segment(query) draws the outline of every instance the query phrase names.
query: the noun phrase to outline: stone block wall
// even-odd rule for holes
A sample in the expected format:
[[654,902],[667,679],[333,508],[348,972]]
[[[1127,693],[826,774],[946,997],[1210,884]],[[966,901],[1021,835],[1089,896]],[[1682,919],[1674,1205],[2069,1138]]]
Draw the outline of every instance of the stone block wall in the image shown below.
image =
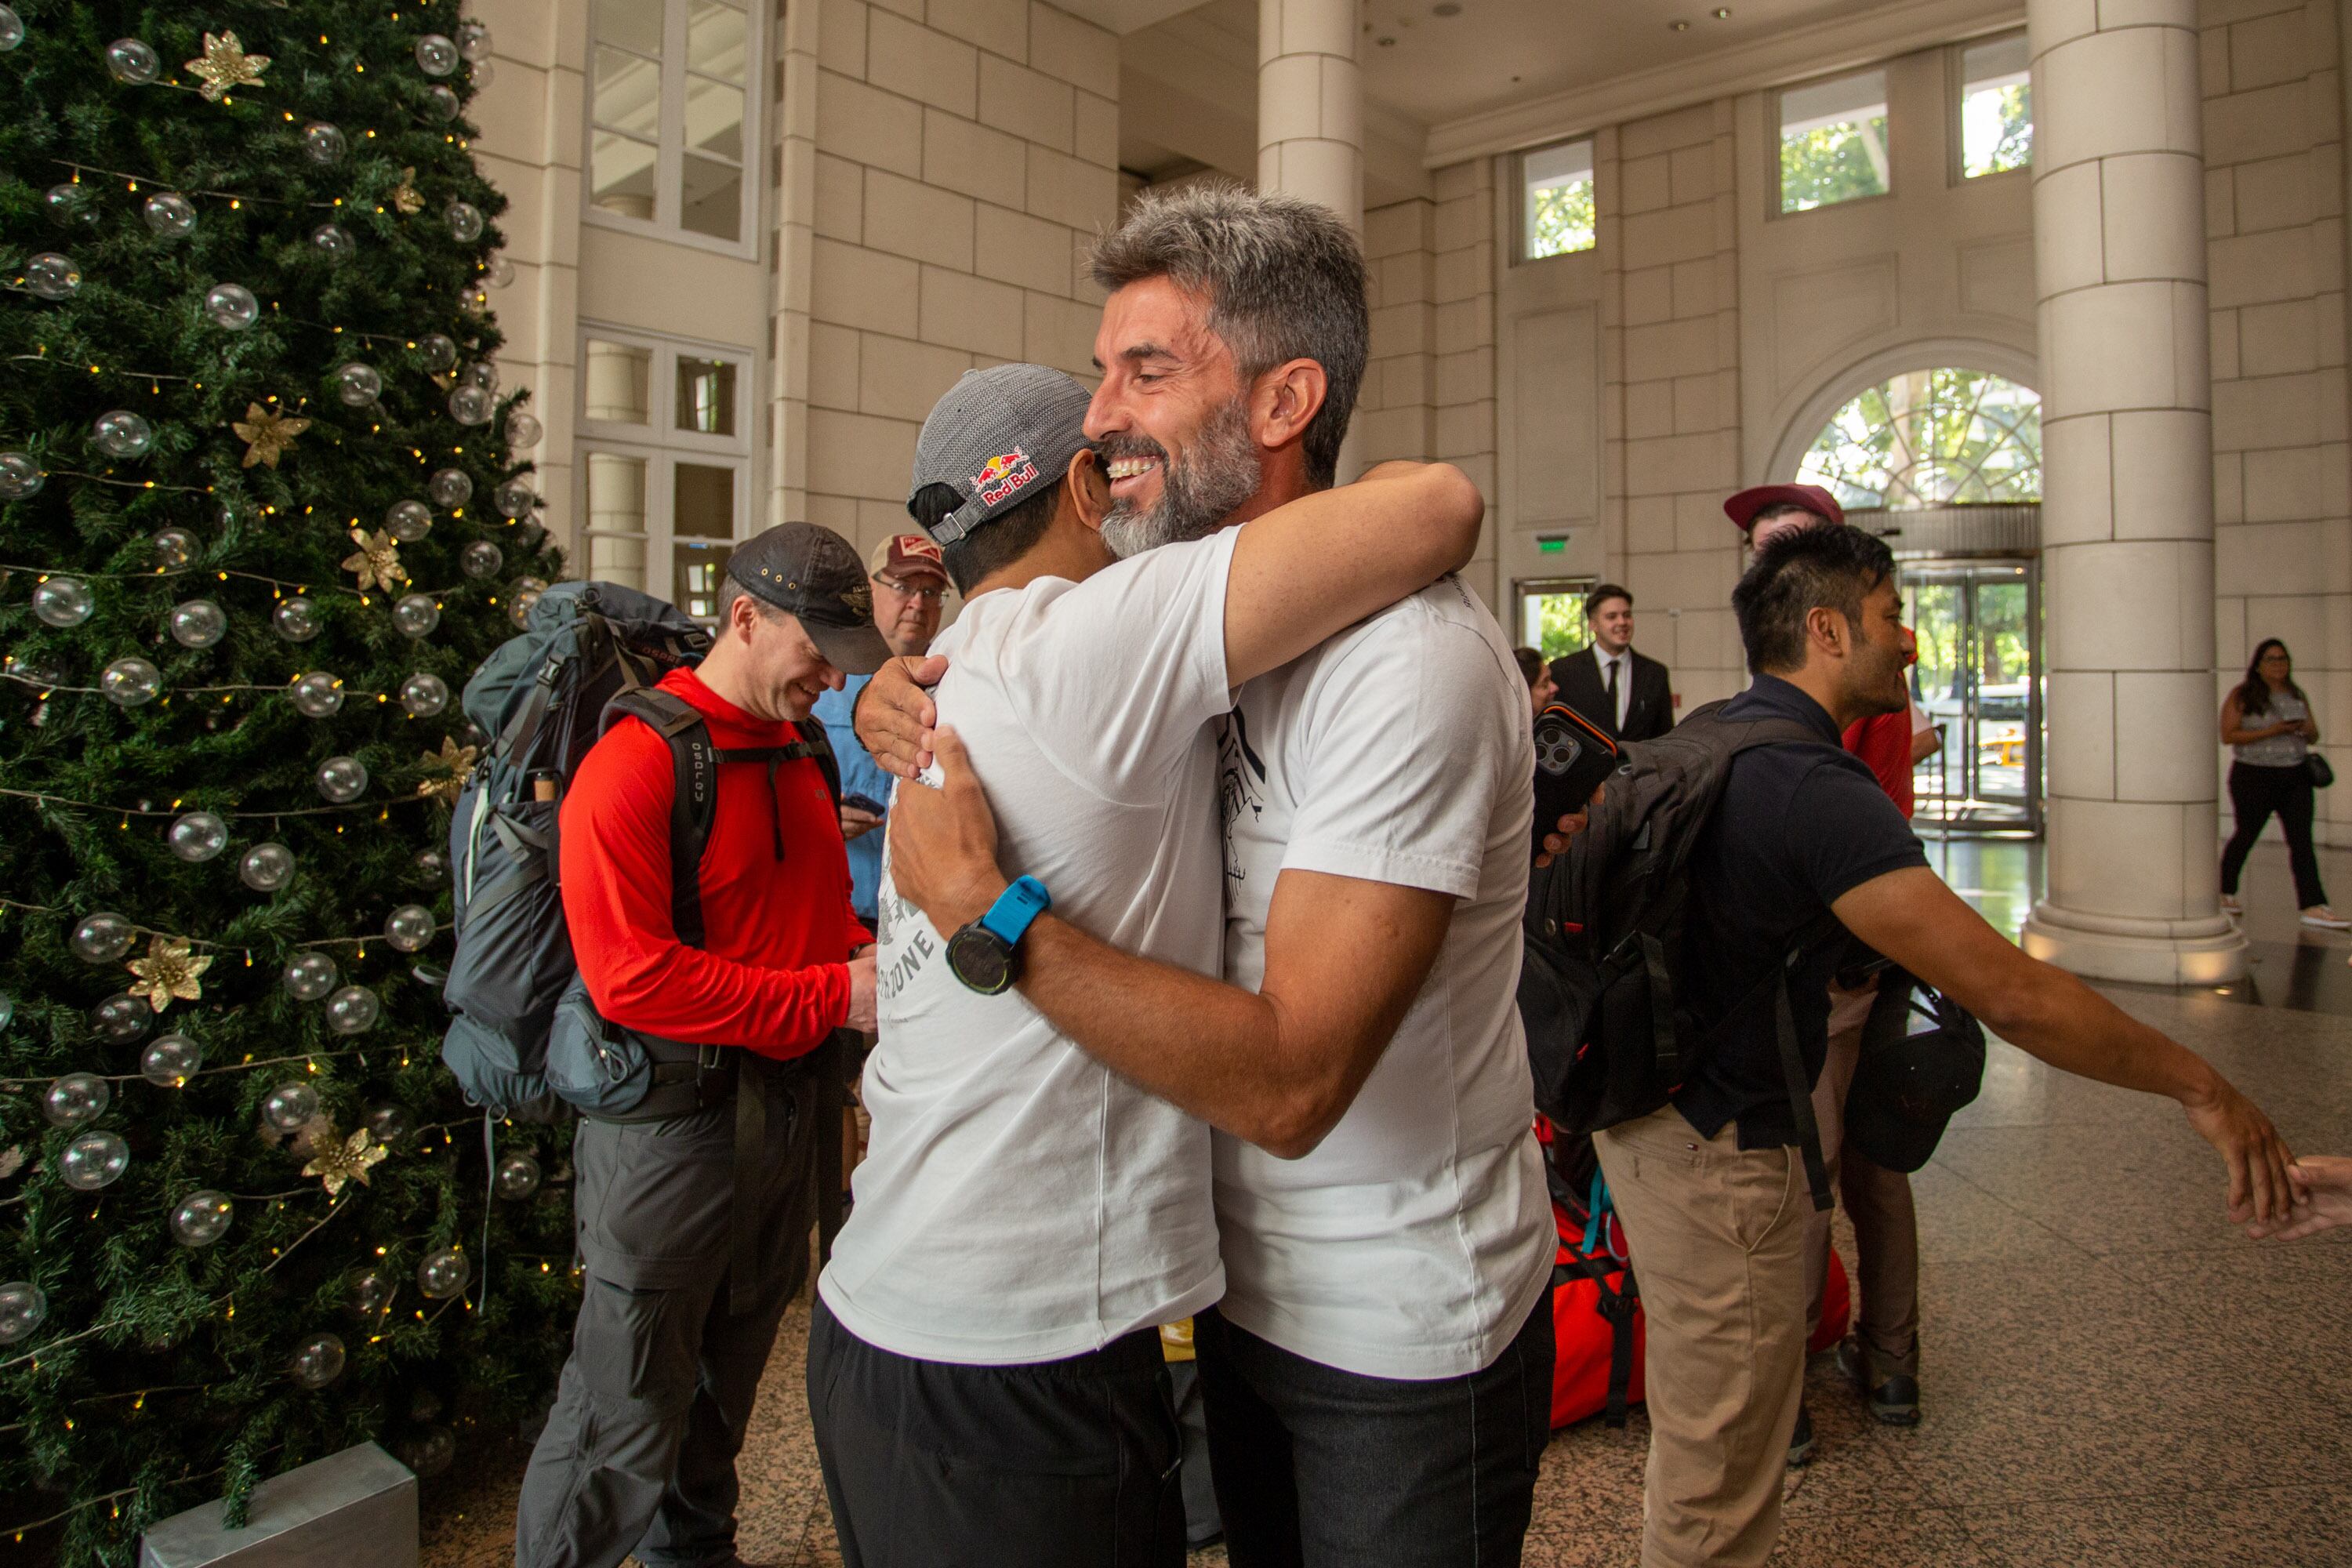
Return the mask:
[[1022,359],[1052,364],[1087,380],[1100,297],[1083,275],[1083,245],[1117,216],[1118,42],[1110,32],[1036,0],[782,0],[775,167],[778,229],[771,516],[822,522],[866,547],[907,526],[904,504],[916,437],[931,404],[967,369]]

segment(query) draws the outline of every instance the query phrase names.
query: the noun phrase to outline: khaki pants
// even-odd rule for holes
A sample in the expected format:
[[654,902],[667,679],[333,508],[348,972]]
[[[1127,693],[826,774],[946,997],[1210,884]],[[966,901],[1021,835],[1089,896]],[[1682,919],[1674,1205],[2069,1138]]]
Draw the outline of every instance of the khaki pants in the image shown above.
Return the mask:
[[1735,1123],[1707,1141],[1672,1107],[1595,1135],[1595,1145],[1626,1236],[1647,1319],[1646,1390],[1653,1432],[1647,1468],[1643,1568],[1761,1564],[1777,1542],[1787,1451],[1799,1410],[1805,1342],[1804,1232],[1810,1204],[1802,1160],[1792,1148],[1740,1151]]
[[[1873,1384],[1898,1373],[1916,1379],[1918,1372],[1918,1247],[1915,1205],[1908,1174],[1878,1166],[1854,1150],[1842,1150],[1843,1102],[1857,1068],[1863,1032],[1876,990],[1875,983],[1856,992],[1832,986],[1831,1030],[1824,1067],[1814,1089],[1813,1102],[1829,1179],[1854,1227],[1859,1267],[1856,1336]],[[1805,1260],[1809,1289],[1808,1337],[1820,1321],[1832,1237],[1832,1214],[1809,1212]]]

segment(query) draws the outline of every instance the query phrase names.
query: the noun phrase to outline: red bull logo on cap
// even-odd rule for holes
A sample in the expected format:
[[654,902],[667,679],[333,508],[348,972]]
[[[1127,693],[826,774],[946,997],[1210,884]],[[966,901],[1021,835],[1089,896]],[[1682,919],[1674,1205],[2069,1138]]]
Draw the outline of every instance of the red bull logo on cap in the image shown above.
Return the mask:
[[994,457],[977,473],[971,477],[971,485],[983,505],[992,507],[1036,480],[1039,470],[1023,447],[1017,447],[1010,452]]

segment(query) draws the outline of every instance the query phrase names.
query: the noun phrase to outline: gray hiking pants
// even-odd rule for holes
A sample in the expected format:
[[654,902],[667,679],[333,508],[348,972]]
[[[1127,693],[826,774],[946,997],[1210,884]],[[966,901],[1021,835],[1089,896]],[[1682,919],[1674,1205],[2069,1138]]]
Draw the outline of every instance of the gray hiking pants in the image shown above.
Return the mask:
[[813,1138],[818,1086],[813,1072],[746,1056],[739,1092],[766,1096],[765,1138],[750,1170],[759,1277],[742,1311],[730,1310],[730,1244],[736,1176],[736,1107],[644,1125],[583,1121],[573,1144],[576,1233],[586,1272],[573,1344],[547,1426],[533,1451],[517,1510],[517,1568],[612,1568],[633,1552],[649,1568],[694,1568],[733,1562],[736,1460],[782,1315],[806,1279],[814,1173]]

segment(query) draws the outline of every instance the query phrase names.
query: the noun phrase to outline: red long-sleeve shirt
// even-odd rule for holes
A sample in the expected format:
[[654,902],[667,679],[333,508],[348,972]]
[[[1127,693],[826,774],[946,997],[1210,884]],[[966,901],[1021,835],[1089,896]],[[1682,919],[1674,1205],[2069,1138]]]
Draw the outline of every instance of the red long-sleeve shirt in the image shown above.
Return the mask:
[[[807,759],[783,764],[771,792],[764,764],[729,764],[719,768],[715,818],[698,874],[707,946],[693,948],[679,942],[672,921],[670,821],[677,779],[669,745],[647,725],[631,717],[616,723],[581,763],[561,808],[561,889],[573,948],[588,991],[603,1016],[623,1026],[685,1042],[745,1047],[780,1059],[802,1055],[845,1022],[850,995],[846,957],[874,939],[851,910],[849,872],[839,824],[818,764]],[[658,682],[703,713],[715,748],[787,746],[800,738],[793,723],[761,721],[716,695],[691,670],[680,669]],[[779,828],[785,853],[775,858]]]

